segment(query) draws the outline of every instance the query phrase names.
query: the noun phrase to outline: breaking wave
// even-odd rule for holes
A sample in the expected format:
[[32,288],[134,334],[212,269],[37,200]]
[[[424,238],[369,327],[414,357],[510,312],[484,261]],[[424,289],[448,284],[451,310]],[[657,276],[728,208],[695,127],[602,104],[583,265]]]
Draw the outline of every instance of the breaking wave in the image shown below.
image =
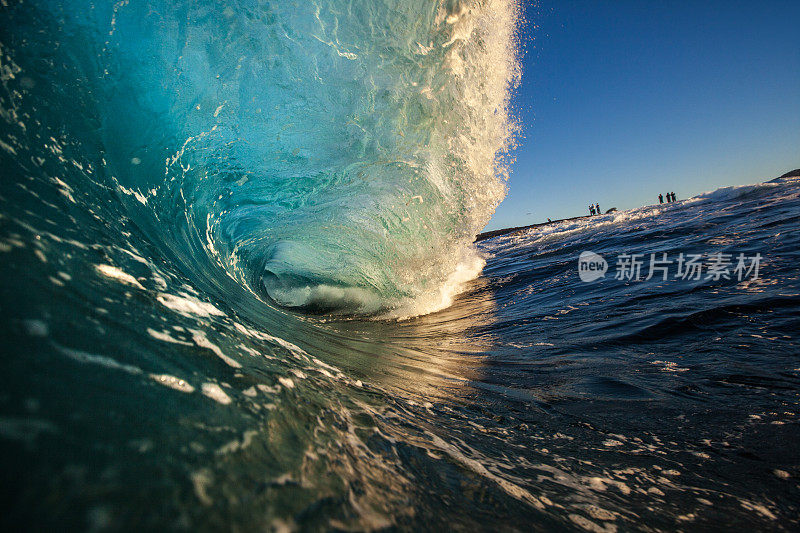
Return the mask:
[[[471,244],[506,193],[506,169],[515,127],[508,99],[519,78],[515,32],[518,15],[516,2],[499,0],[483,1],[317,0],[313,2],[244,2],[236,8],[215,2],[153,1],[97,5],[93,2],[42,1],[10,7],[17,30],[5,42],[43,28],[52,38],[20,43],[4,59],[6,89],[16,93],[16,108],[68,135],[69,139],[97,152],[95,169],[101,182],[122,192],[127,214],[148,230],[151,237],[206,277],[229,276],[266,302],[322,313],[418,315],[447,306],[463,280],[476,277],[484,263]],[[61,179],[72,188],[83,186],[66,176]],[[44,60],[51,69],[35,69]],[[26,74],[15,80],[14,69]]]

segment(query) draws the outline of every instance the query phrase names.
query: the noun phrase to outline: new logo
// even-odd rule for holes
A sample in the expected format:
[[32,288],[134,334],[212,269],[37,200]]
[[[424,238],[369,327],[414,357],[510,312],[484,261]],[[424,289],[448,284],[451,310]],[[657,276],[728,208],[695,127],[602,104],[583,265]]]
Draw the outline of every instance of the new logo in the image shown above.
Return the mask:
[[591,282],[604,277],[608,269],[608,262],[600,255],[589,251],[585,251],[580,254],[578,262],[578,271],[580,279],[584,282]]

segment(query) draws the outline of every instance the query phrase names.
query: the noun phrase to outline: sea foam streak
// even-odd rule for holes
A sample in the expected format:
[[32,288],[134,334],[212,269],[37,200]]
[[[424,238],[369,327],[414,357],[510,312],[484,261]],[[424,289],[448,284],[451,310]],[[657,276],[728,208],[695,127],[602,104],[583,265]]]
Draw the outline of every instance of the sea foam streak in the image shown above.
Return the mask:
[[148,1],[91,10],[84,2],[52,3],[85,49],[88,45],[101,62],[77,65],[91,90],[83,93],[97,113],[107,166],[122,192],[129,191],[133,215],[160,234],[156,237],[185,258],[203,252],[219,276],[230,276],[266,301],[311,311],[411,316],[447,306],[462,280],[479,274],[481,261],[470,244],[504,196],[507,156],[515,128],[509,109],[509,95],[519,78],[515,35],[519,6],[508,0],[431,1],[321,1],[251,3],[236,11],[222,4]]

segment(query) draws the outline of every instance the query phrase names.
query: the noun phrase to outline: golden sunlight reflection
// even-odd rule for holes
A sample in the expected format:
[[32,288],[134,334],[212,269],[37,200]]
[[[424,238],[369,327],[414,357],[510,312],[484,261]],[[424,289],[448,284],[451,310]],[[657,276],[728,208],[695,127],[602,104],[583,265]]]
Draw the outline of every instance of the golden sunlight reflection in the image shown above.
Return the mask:
[[486,332],[495,320],[496,304],[486,278],[479,278],[469,283],[466,291],[456,298],[452,306],[439,312],[400,322],[386,321],[337,321],[324,324],[326,345],[335,345],[336,365],[386,391],[426,399],[442,399],[464,394],[465,384],[479,378],[483,364],[484,355],[495,343],[494,335]]

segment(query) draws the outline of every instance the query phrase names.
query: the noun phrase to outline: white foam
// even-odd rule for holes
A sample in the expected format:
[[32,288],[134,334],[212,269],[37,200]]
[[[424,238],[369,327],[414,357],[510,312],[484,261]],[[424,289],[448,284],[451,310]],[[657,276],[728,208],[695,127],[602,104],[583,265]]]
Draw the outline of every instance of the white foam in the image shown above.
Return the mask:
[[167,374],[162,374],[158,375],[154,374],[150,374],[151,379],[162,385],[181,392],[188,393],[194,392],[195,388],[184,380]]
[[242,366],[239,362],[224,354],[222,350],[208,339],[203,331],[199,330],[195,330],[189,330],[193,335],[194,342],[199,346],[210,350],[227,364],[234,368],[242,368]]
[[184,316],[191,317],[197,317],[224,316],[225,314],[213,305],[186,294],[176,295],[165,293],[158,293],[157,300],[164,306]]
[[504,492],[517,499],[528,503],[541,510],[545,508],[545,504],[538,498],[525,489],[488,470],[482,463],[477,460],[467,456],[455,446],[445,441],[436,435],[429,433],[434,447],[446,453],[455,460],[468,468],[478,475],[495,482]]
[[147,333],[154,338],[162,341],[171,343],[191,346],[192,343],[184,341],[179,340],[172,337],[169,333],[165,332],[160,332],[151,328],[147,328]]
[[295,388],[295,384],[291,378],[279,377],[278,380],[282,385],[289,389]]
[[220,386],[213,383],[204,383],[201,388],[202,394],[219,403],[225,405],[232,403],[232,399],[224,392]]
[[114,266],[106,264],[95,265],[95,269],[101,274],[106,277],[137,288],[144,291],[146,289],[141,285],[137,279],[118,268]]
[[330,308],[347,310],[359,314],[371,314],[377,312],[382,306],[382,299],[374,292],[358,287],[342,287],[325,284],[309,285],[298,287],[283,287],[271,285],[265,282],[269,295],[279,304],[290,307],[309,307]]
[[233,322],[236,329],[245,334],[253,338],[270,342],[278,345],[284,348],[297,357],[308,358],[308,354],[303,350],[294,344],[285,340],[247,327],[237,322]]
[[403,320],[440,311],[451,306],[455,298],[465,290],[467,283],[478,277],[486,263],[473,247],[464,251],[461,261],[457,263],[455,269],[446,279],[444,283],[435,289],[403,302],[396,308],[380,316],[380,318],[385,318]]

